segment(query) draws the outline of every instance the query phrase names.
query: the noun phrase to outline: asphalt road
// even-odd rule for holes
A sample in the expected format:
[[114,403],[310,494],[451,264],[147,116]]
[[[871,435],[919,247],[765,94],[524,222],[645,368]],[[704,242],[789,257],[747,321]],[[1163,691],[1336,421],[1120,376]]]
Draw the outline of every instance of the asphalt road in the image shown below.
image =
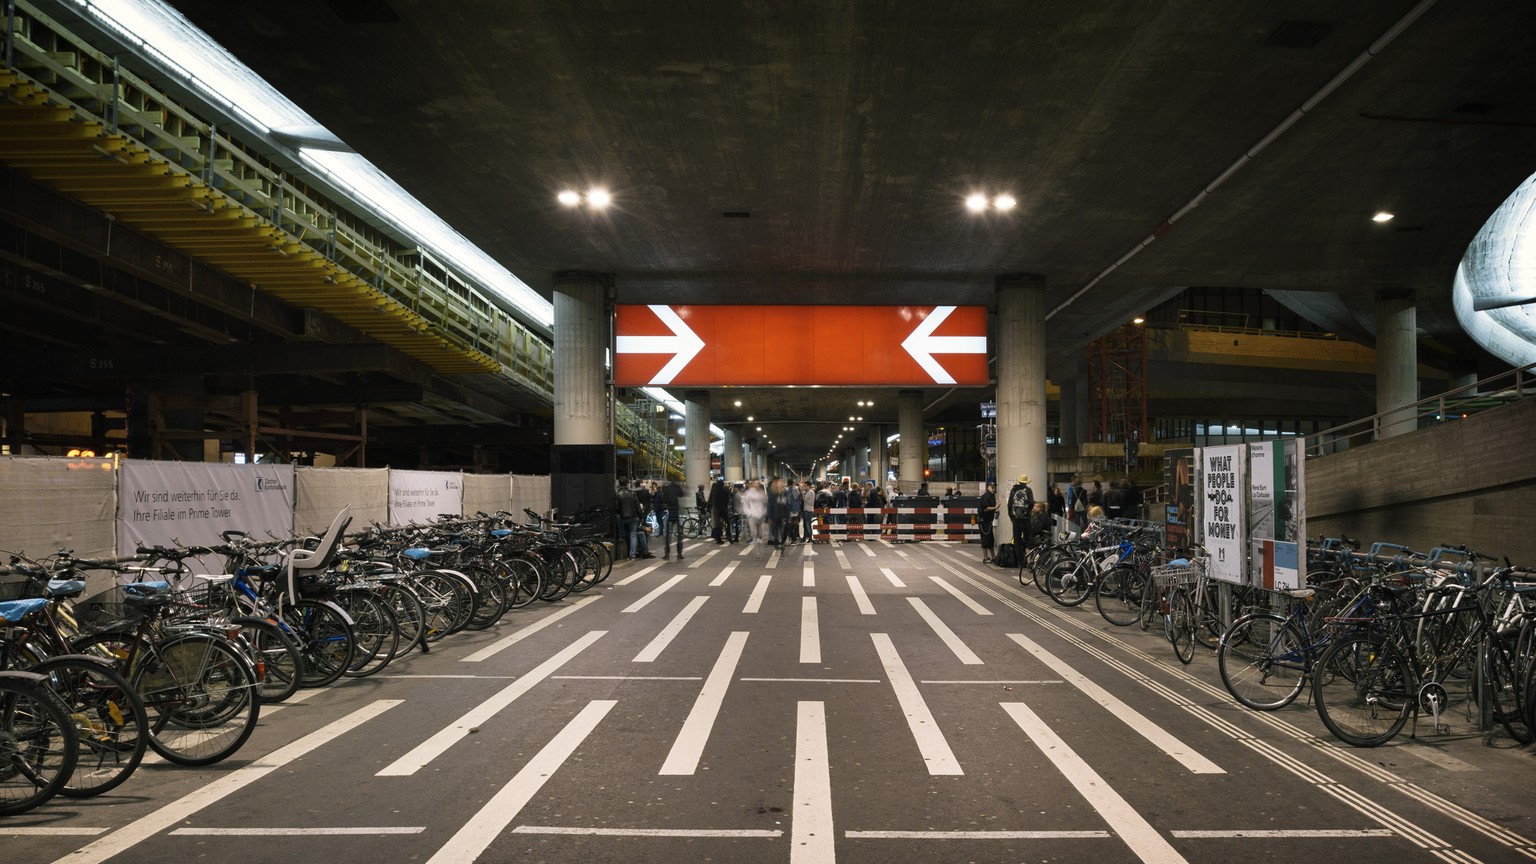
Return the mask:
[[980,565],[976,546],[867,542],[786,550],[706,543],[681,562],[629,561],[589,594],[513,613],[489,631],[459,634],[372,677],[300,694],[301,700],[266,708],[251,742],[226,764],[198,770],[150,763],[114,793],[90,801],[55,800],[30,814],[0,821],[7,859],[19,862],[556,862],[1092,862],[1289,862],[1319,855],[1365,862],[1503,862],[1536,860],[1532,750],[1471,729],[1464,712],[1450,718],[1451,732],[1361,751],[1334,743],[1305,701],[1272,715],[1246,711],[1225,694],[1208,651],[1183,667],[1158,635],[1108,626],[1091,608],[1061,609],[1007,572]]

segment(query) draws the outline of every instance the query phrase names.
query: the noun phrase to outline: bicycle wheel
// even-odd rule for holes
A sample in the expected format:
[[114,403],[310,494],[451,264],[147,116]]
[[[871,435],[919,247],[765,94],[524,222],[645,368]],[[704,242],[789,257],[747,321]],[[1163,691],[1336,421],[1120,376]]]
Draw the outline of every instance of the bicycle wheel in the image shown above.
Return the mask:
[[1256,710],[1276,710],[1290,704],[1301,692],[1310,670],[1310,657],[1304,637],[1288,619],[1271,613],[1255,613],[1237,619],[1218,641],[1217,658],[1222,683],[1239,703]]
[[[596,541],[588,541],[587,545],[594,553],[598,563],[599,571],[596,581],[601,584],[611,573],[613,562],[613,554],[606,544]],[[680,539],[678,544],[680,556],[682,544]]]
[[0,815],[13,815],[27,812],[47,801],[60,791],[74,771],[78,754],[78,735],[67,706],[49,689],[43,676],[25,672],[0,672]]
[[394,614],[400,637],[396,652],[397,657],[404,655],[419,645],[425,648],[426,616],[425,605],[413,589],[395,582],[384,582],[377,585],[382,598]]
[[327,685],[339,679],[354,661],[356,652],[356,637],[348,617],[339,607],[327,602],[311,600],[298,600],[284,610],[282,617],[288,632],[298,643],[303,659],[302,687],[318,687]]
[[1065,560],[1060,562],[1047,574],[1046,581],[1047,595],[1054,601],[1063,606],[1076,606],[1081,604],[1087,599],[1093,583],[1093,575],[1091,571],[1091,558],[1078,560]]
[[68,710],[76,730],[79,749],[73,772],[58,792],[66,797],[83,798],[103,794],[124,782],[139,765],[148,746],[148,721],[142,700],[129,682],[107,660],[83,655],[61,655],[34,665],[28,671],[47,676],[47,683]]
[[1194,602],[1189,593],[1181,588],[1174,588],[1168,597],[1169,611],[1166,625],[1168,637],[1173,647],[1175,655],[1184,665],[1193,661],[1195,640],[1194,636],[1196,624]]
[[509,608],[519,609],[527,606],[542,593],[543,587],[542,569],[534,561],[518,556],[498,563],[505,568],[502,577],[508,586]]
[[1112,569],[1101,580],[1095,599],[1096,608],[1104,619],[1115,626],[1129,626],[1136,623],[1141,617],[1145,575],[1135,567],[1121,565]]
[[264,703],[279,703],[292,696],[299,688],[302,681],[303,667],[302,653],[296,640],[290,636],[273,620],[251,617],[237,617],[230,622],[240,627],[242,636],[248,645],[258,682],[258,693]]
[[339,591],[336,600],[352,620],[356,645],[353,660],[343,674],[350,677],[365,677],[384,669],[396,656],[401,641],[396,617],[384,600],[367,587]]
[[254,670],[238,650],[224,640],[207,634],[196,633],[178,636],[157,645],[137,657],[132,682],[144,701],[149,721],[149,745],[167,760],[180,765],[197,766],[214,764],[234,754],[250,737],[258,719],[260,702]]
[[1487,637],[1487,661],[1485,679],[1494,716],[1504,727],[1513,739],[1522,744],[1528,744],[1536,739],[1536,732],[1532,729],[1519,693],[1520,678],[1516,664],[1514,633],[1505,638],[1494,632]]
[[475,584],[475,604],[466,626],[469,630],[483,630],[500,620],[506,610],[508,597],[504,585],[487,566],[476,564],[459,568]]
[[[1193,638],[1205,648],[1216,649],[1225,629],[1221,622],[1219,591],[1214,583],[1208,583],[1202,593],[1200,602],[1194,605],[1194,627]],[[1235,595],[1233,601],[1233,608],[1240,608]]]
[[1391,740],[1404,727],[1415,700],[1413,681],[1408,665],[1397,650],[1375,635],[1362,633],[1339,639],[1318,660],[1313,672],[1313,695],[1320,717],[1329,730],[1343,742],[1359,747],[1377,746]]

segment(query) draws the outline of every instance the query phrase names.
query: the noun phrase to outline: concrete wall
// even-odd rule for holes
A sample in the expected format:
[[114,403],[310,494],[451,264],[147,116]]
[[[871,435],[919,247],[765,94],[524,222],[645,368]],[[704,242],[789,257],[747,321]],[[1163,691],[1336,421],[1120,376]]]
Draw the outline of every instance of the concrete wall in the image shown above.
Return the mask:
[[1443,543],[1465,544],[1482,553],[1509,558],[1517,564],[1536,565],[1536,398],[1520,402],[1401,437],[1380,441],[1307,462],[1307,531],[1310,537],[1347,535],[1363,542],[1389,541],[1422,551]]

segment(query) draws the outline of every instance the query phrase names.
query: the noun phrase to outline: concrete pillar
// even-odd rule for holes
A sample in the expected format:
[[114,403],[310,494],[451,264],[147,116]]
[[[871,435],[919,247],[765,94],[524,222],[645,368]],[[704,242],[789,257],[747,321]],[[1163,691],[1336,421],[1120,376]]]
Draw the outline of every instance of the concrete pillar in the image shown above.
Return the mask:
[[733,484],[744,480],[744,453],[739,426],[728,426],[723,429],[724,434],[722,454],[722,469],[725,482]]
[[753,448],[754,459],[753,461],[754,467],[752,479],[756,479],[761,481],[765,480],[768,473],[768,462],[766,445],[760,438]]
[[[1035,274],[1008,274],[996,279],[997,317],[995,330],[998,384],[996,392],[998,449],[996,479],[1000,502],[1021,474],[1027,474],[1037,500],[1046,500],[1047,474],[1044,303],[1045,279]],[[1012,526],[1005,507],[999,507],[998,537],[1012,538]]]
[[926,437],[923,431],[922,406],[922,391],[904,390],[898,393],[898,411],[900,440],[898,474],[900,490],[907,494],[915,493],[924,479],[923,472],[926,462]]
[[[1416,341],[1416,308],[1413,292],[1404,290],[1378,292],[1376,304],[1376,410],[1379,415],[1418,401]],[[1404,434],[1415,430],[1416,423],[1413,410],[1405,410],[1381,419],[1379,436],[1383,438]]]
[[819,481],[823,481],[828,479],[828,470],[826,461],[821,461],[816,464],[816,479]]
[[604,312],[609,276],[582,272],[556,273],[553,299],[554,325],[553,363],[554,367],[553,444],[558,445],[602,445],[611,443],[604,361],[609,339],[609,327]]
[[856,469],[854,476],[860,481],[871,479],[870,455],[869,451],[870,443],[868,438],[859,437],[854,440],[854,454]]
[[885,440],[887,434],[885,426],[875,423],[871,428],[869,441],[870,445],[869,452],[870,478],[883,489],[887,483],[886,477],[889,463],[888,450]]
[[690,506],[692,493],[701,485],[709,490],[710,448],[710,416],[709,395],[707,391],[696,390],[685,393],[685,488],[689,495],[683,506]]

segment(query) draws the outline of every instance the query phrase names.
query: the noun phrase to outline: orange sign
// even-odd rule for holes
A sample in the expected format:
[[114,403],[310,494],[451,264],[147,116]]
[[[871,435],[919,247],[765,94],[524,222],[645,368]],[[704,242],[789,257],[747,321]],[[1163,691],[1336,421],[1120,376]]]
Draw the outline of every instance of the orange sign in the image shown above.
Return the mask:
[[616,386],[731,386],[792,385],[985,386],[988,382],[987,311],[982,306],[704,306],[622,305],[616,306]]

